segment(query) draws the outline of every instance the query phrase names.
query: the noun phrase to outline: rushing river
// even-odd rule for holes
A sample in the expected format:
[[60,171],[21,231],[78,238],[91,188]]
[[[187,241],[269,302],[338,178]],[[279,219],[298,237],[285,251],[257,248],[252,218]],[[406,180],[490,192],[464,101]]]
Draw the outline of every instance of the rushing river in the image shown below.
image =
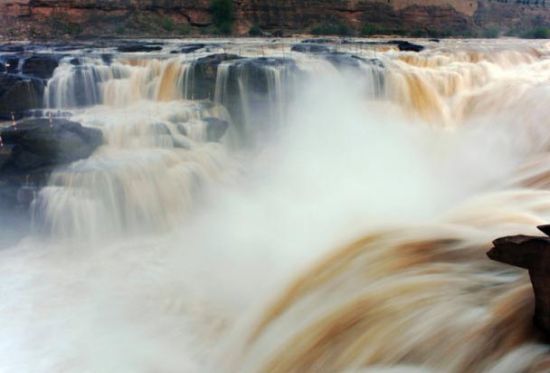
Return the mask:
[[[509,234],[536,234],[536,225],[550,222],[550,43],[513,40],[420,42],[428,47],[420,53],[398,51],[395,46],[362,43],[324,44],[306,53],[291,49],[298,41],[250,40],[203,40],[207,47],[186,54],[174,53],[178,41],[166,41],[162,50],[150,53],[114,53],[108,50],[77,50],[60,62],[44,91],[42,115],[66,117],[103,132],[105,143],[90,157],[55,171],[32,203],[32,231],[15,245],[0,250],[0,372],[156,372],[550,372],[550,352],[532,327],[533,299],[527,272],[488,260],[485,254],[494,238]],[[226,133],[216,133],[219,123],[230,123]]]

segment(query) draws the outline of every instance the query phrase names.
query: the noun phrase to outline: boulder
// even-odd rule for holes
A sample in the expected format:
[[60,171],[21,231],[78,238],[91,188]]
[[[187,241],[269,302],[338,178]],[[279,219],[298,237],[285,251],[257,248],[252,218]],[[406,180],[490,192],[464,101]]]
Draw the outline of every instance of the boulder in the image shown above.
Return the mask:
[[29,119],[18,122],[16,126],[11,126],[0,131],[3,140],[4,146],[11,147],[11,151],[7,156],[0,171],[1,174],[25,174],[67,164],[77,160],[89,157],[103,142],[102,132],[97,129],[84,127],[78,123],[63,119],[54,119],[50,120],[42,118],[40,119]]
[[101,130],[84,127],[77,123],[62,119],[52,119],[51,124],[49,119],[32,119],[18,122],[15,126],[2,129],[0,133],[4,144],[0,149],[0,210],[10,216],[16,214],[25,215],[34,197],[46,183],[52,171],[56,168],[90,156],[103,142]]
[[24,60],[22,66],[22,74],[33,77],[33,78],[48,79],[52,76],[54,71],[57,67],[63,55],[43,54],[37,54],[25,59]]
[[[535,307],[534,323],[536,327],[542,331],[547,339],[550,340],[550,238],[543,236],[535,236],[518,235],[504,237],[497,239],[493,242],[494,247],[486,254],[493,260],[519,267],[528,270],[534,291]],[[537,227],[548,236],[550,232],[550,224]]]

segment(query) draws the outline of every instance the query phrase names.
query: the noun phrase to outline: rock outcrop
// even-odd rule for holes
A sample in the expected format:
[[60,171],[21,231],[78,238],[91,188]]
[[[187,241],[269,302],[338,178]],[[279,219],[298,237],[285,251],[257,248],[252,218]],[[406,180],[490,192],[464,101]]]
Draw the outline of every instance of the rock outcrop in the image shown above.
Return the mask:
[[218,67],[222,62],[240,59],[241,57],[231,54],[213,54],[205,57],[200,58],[193,62],[190,68],[188,86],[187,98],[194,99],[214,99]]
[[0,207],[3,211],[15,208],[27,208],[33,197],[33,193],[45,184],[52,171],[57,167],[63,166],[75,161],[89,157],[103,142],[102,132],[98,129],[83,127],[78,123],[63,119],[30,119],[17,122],[15,126],[6,127],[0,131],[2,142],[0,149]]
[[[550,342],[550,237],[538,236],[515,235],[499,238],[493,242],[494,246],[487,255],[493,260],[520,267],[528,270],[533,287],[535,300],[535,308],[534,323],[545,335]],[[546,235],[550,236],[550,224],[537,227]]]
[[3,55],[0,52],[0,121],[21,118],[28,110],[41,108],[43,104],[42,97],[48,79],[52,76],[54,71],[63,55],[59,54],[34,54],[30,56],[23,51],[15,53]]
[[[357,33],[367,24],[382,32],[397,31],[412,34],[429,32],[442,34],[469,35],[490,27],[497,27],[503,31],[530,28],[550,25],[550,1],[538,0],[524,0],[520,1],[504,0],[367,0],[363,1],[347,0],[233,0],[235,18],[234,33],[245,36],[253,26],[263,34],[267,31],[275,36],[285,34],[309,32],[314,27],[324,23],[342,23]],[[179,0],[173,1],[151,0],[103,0],[99,1],[85,0],[1,0],[0,5],[0,15],[3,25],[0,35],[8,39],[31,37],[51,38],[83,36],[88,37],[107,35],[118,36],[177,35],[212,32],[213,18],[210,8],[211,0]]]

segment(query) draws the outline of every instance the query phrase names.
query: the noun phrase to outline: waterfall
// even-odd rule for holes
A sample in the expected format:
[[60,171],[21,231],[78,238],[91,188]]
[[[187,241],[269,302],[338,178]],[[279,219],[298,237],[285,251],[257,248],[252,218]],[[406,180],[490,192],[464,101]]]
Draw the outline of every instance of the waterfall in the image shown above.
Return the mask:
[[[485,255],[493,239],[507,234],[536,234],[536,225],[550,222],[550,130],[550,44],[546,41],[501,40],[481,41],[458,40],[416,41],[427,46],[421,53],[402,51],[385,40],[333,40],[302,43],[298,40],[218,40],[201,40],[206,46],[190,54],[178,53],[181,41],[169,41],[159,54],[116,53],[112,48],[89,47],[64,56],[44,88],[42,115],[59,115],[102,131],[104,142],[90,157],[56,168],[31,203],[32,229],[17,245],[0,250],[0,294],[0,371],[19,372],[421,372],[546,372],[550,361],[550,350],[532,325],[533,299],[527,272],[491,261]],[[315,44],[313,51],[292,47]]]

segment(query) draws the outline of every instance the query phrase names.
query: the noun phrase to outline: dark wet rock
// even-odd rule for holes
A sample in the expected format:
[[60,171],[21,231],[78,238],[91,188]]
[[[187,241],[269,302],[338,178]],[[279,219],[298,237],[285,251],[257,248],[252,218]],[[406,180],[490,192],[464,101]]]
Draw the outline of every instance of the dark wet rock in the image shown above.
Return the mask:
[[229,126],[229,124],[227,121],[212,117],[202,119],[206,124],[206,137],[207,141],[212,142],[219,142],[225,134]]
[[214,54],[198,59],[191,65],[187,85],[189,89],[187,99],[213,99],[214,97],[217,74],[218,66],[223,62],[236,60],[242,58],[238,56],[230,54]]
[[337,67],[342,68],[357,68],[363,65],[368,65],[380,68],[384,68],[382,61],[376,58],[364,58],[357,56],[353,54],[340,52],[333,52],[328,54],[324,54],[323,57]]
[[39,79],[18,76],[10,74],[0,74],[0,120],[11,120],[12,114],[17,118],[21,117],[23,113],[31,109],[42,107],[42,97],[45,84],[43,80]]
[[150,52],[161,51],[162,49],[162,45],[154,43],[146,43],[137,42],[133,43],[129,43],[117,46],[117,50],[120,52],[125,52],[129,53],[138,52]]
[[25,59],[24,60],[22,66],[22,73],[32,77],[44,79],[48,79],[52,76],[54,71],[57,67],[62,56],[60,55],[42,54],[44,55],[37,54]]
[[[550,237],[518,235],[499,238],[493,242],[494,247],[487,253],[490,259],[526,269],[528,269],[534,292],[535,304],[534,325],[542,331],[547,339],[550,340]],[[548,236],[550,232],[550,224],[537,227]]]
[[330,62],[337,68],[342,71],[355,70],[362,68],[370,70],[370,74],[371,80],[368,85],[371,94],[375,97],[380,97],[385,92],[385,78],[384,65],[382,61],[376,58],[364,58],[348,53],[335,52],[328,54],[324,54],[323,57]]
[[202,43],[190,43],[192,44],[187,44],[182,47],[181,46],[180,52],[183,53],[189,53],[205,48],[206,44]]
[[317,44],[308,43],[306,44],[296,44],[292,46],[291,51],[303,53],[328,53],[332,50],[328,47],[323,45]]
[[317,44],[324,44],[333,43],[335,40],[328,38],[314,38],[312,39],[305,39],[301,41],[301,43],[310,44],[310,43]]
[[101,54],[101,57],[104,63],[110,65],[112,63],[113,59],[113,55],[111,54]]
[[[95,66],[91,65],[73,65],[73,81],[69,88],[71,91],[72,101],[71,106],[79,107],[83,107],[98,104],[101,102],[101,96],[98,87],[99,83],[102,81],[102,77],[98,72]],[[95,82],[95,84],[90,84],[91,82]]]
[[3,55],[5,56],[0,56],[0,72],[10,73],[11,74],[15,74],[19,73],[20,65],[19,60],[20,62],[20,58],[19,56],[7,55]]
[[[297,66],[294,60],[287,58],[261,57],[259,58],[248,58],[235,61],[228,68],[222,102],[229,112],[240,139],[246,143],[251,135],[249,127],[247,130],[246,124],[251,125],[260,132],[267,133],[270,123],[280,119],[281,112],[277,109],[291,101],[293,97],[293,81],[300,78],[303,73]],[[283,90],[278,98],[273,97],[273,85],[278,81]]]
[[419,52],[425,49],[425,47],[421,45],[402,40],[377,41],[363,40],[345,40],[341,43],[346,44],[362,46],[373,46],[392,45],[396,46],[401,51],[408,51]]
[[74,58],[76,57],[69,59],[69,63],[73,65],[74,66],[78,66],[82,64],[82,61],[78,58]]
[[388,44],[395,45],[397,46],[400,51],[405,51],[420,52],[425,49],[425,47],[421,45],[415,44],[407,41],[399,40],[393,40],[388,42]]
[[[258,58],[249,58],[236,61],[230,66],[227,79],[227,99],[236,98],[240,101],[243,97],[240,97],[242,89],[244,89],[249,100],[252,100],[251,104],[254,105],[261,103],[256,101],[262,101],[270,91],[270,85],[273,77],[272,73],[274,68],[285,72],[283,78],[290,78],[292,74],[298,71],[295,61],[289,58],[260,57]],[[230,112],[232,106],[238,105],[238,101],[229,106]]]
[[15,126],[2,129],[0,133],[2,137],[4,146],[0,148],[0,208],[5,212],[13,212],[17,210],[26,210],[41,187],[45,185],[52,171],[56,168],[90,156],[103,142],[103,137],[100,130],[84,127],[77,123],[62,119],[52,119],[51,124],[49,119],[29,119],[18,122]]
[[77,160],[89,157],[102,143],[103,139],[101,131],[97,129],[84,127],[78,123],[63,119],[43,119],[31,119],[20,121],[16,125],[4,129],[0,132],[5,146],[12,147],[9,157],[0,170],[2,172],[18,174],[32,172],[40,169],[67,164]]
[[52,48],[56,51],[62,52],[79,50],[83,49],[88,46],[85,44],[59,44],[55,45],[52,45],[51,48]]
[[436,38],[432,38],[430,39],[429,40],[429,41],[439,43],[440,41],[440,39]]
[[3,52],[7,52],[20,53],[25,51],[25,46],[20,44],[0,44],[0,51]]
[[323,57],[337,67],[357,68],[361,66],[361,65],[364,60],[360,57],[347,53],[337,52],[326,54]]

